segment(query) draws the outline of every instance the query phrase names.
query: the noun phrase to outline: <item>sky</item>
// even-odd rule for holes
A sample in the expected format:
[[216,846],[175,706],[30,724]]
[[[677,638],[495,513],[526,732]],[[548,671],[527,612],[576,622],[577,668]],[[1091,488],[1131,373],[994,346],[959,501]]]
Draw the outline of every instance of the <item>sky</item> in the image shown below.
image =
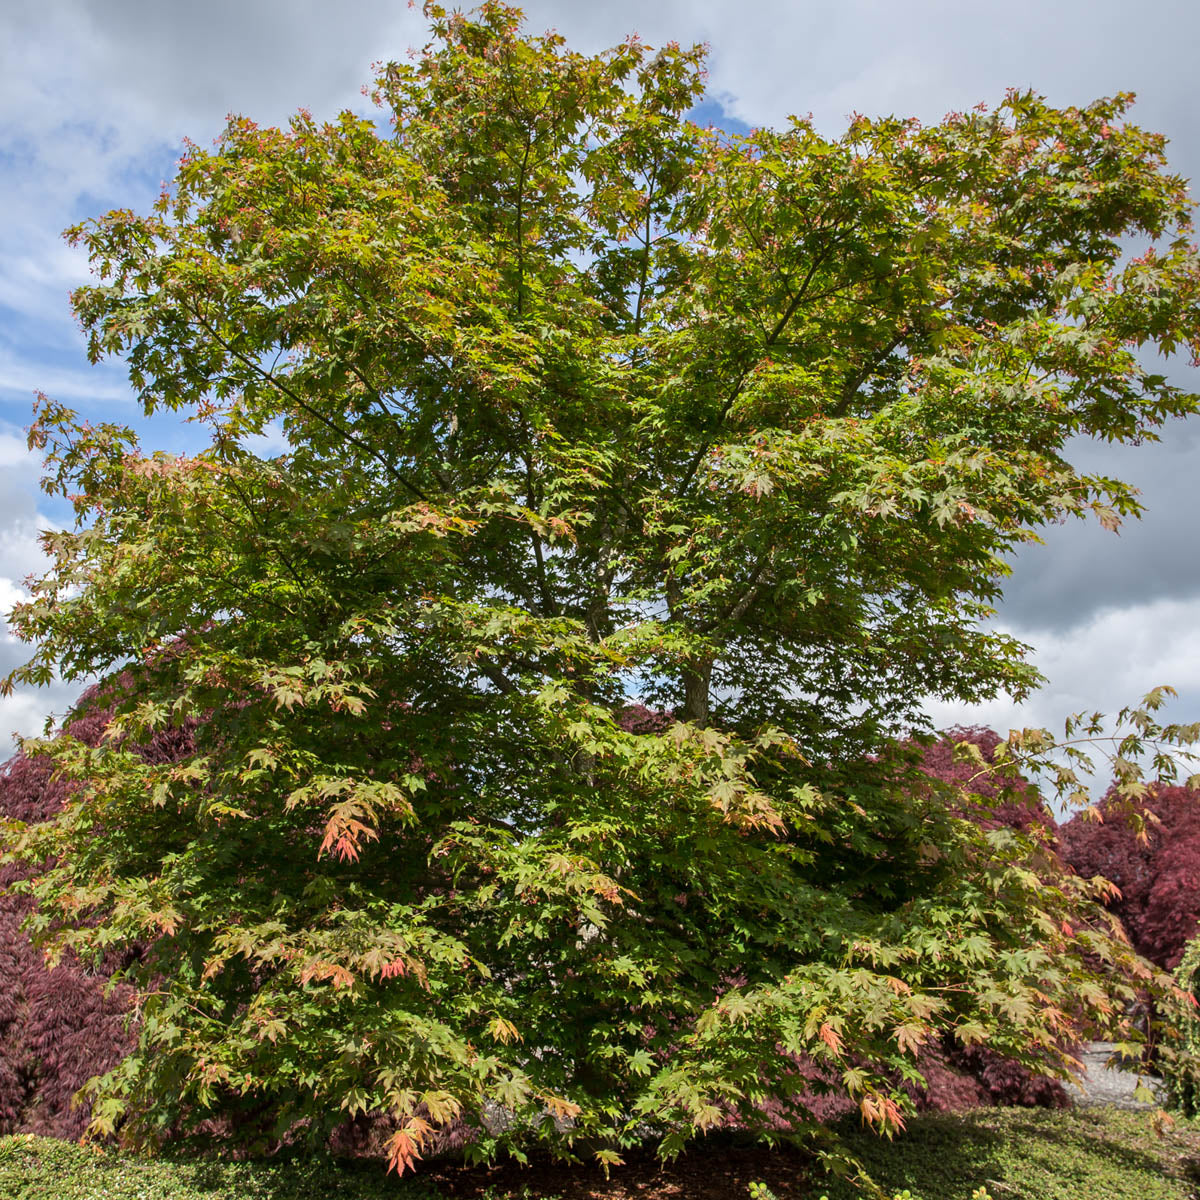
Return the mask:
[[[89,366],[68,303],[68,291],[87,280],[87,258],[60,238],[67,224],[118,206],[145,212],[172,173],[184,138],[208,144],[232,111],[274,125],[303,105],[321,119],[346,108],[369,111],[361,91],[376,60],[401,59],[428,40],[421,8],[373,0],[103,0],[5,0],[0,9],[0,616],[22,597],[22,580],[42,567],[37,532],[69,520],[38,488],[39,462],[24,443],[35,391],[43,391],[93,420],[118,420],[141,429],[145,449],[182,450],[191,445],[187,430],[169,420],[142,420],[119,362]],[[1011,0],[1004,4],[936,0],[640,0],[533,0],[523,6],[531,31],[555,28],[578,50],[599,51],[635,31],[649,44],[705,42],[709,47],[705,119],[728,128],[785,124],[790,114],[811,114],[823,133],[837,134],[853,112],[937,120],[949,111],[998,102],[1008,87],[1032,88],[1058,104],[1080,104],[1121,90],[1138,93],[1132,120],[1168,136],[1171,167],[1190,178],[1200,178],[1200,78],[1193,53],[1200,42],[1200,5],[1193,0],[1143,0],[1135,22],[1125,0]],[[1146,517],[1114,534],[1078,522],[1055,528],[1016,560],[995,624],[1026,641],[1049,684],[1021,707],[1004,698],[971,708],[930,701],[938,725],[984,723],[1002,731],[1026,725],[1057,727],[1075,710],[1115,711],[1161,683],[1178,688],[1171,719],[1200,721],[1200,544],[1193,521],[1200,467],[1199,419],[1166,427],[1157,446],[1076,446],[1076,461],[1124,478],[1141,489]],[[14,734],[30,735],[67,709],[81,685],[57,685],[0,699],[0,759]],[[0,677],[29,655],[4,626],[0,631]],[[1175,382],[1200,392],[1200,371],[1177,362],[1168,368]]]

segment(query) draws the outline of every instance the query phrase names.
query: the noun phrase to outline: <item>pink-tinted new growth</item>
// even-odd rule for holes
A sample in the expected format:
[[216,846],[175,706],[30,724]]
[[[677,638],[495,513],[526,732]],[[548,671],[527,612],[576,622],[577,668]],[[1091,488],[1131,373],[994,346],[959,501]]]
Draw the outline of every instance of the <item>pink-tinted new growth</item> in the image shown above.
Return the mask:
[[1083,877],[1104,876],[1121,890],[1107,905],[1122,921],[1137,952],[1163,967],[1173,969],[1180,961],[1187,942],[1196,936],[1200,922],[1200,792],[1183,787],[1157,784],[1137,806],[1145,816],[1145,838],[1140,840],[1119,798],[1111,791],[1098,806],[1101,821],[1080,813],[1062,827],[1060,835],[1062,857]]

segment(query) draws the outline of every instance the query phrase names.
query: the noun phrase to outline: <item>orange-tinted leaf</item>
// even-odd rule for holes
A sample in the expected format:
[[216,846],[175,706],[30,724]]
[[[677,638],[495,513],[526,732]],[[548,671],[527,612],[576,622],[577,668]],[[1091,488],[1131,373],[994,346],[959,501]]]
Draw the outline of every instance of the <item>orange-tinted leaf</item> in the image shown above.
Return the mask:
[[301,971],[300,976],[301,985],[315,981],[319,982],[328,981],[332,983],[335,988],[348,988],[354,985],[354,977],[347,969],[337,964],[321,962],[307,964]]
[[825,1043],[834,1054],[841,1056],[842,1040],[839,1034],[832,1027],[828,1022],[823,1022],[819,1028],[818,1035],[821,1041]]
[[419,1117],[414,1116],[406,1119],[404,1123],[391,1137],[385,1145],[388,1162],[387,1172],[395,1170],[398,1175],[402,1175],[406,1169],[413,1168],[422,1155],[422,1151],[432,1132],[432,1128],[428,1122]]
[[545,1102],[547,1108],[556,1119],[569,1119],[578,1116],[581,1111],[580,1106],[564,1098],[551,1094],[543,1094],[539,1097]]

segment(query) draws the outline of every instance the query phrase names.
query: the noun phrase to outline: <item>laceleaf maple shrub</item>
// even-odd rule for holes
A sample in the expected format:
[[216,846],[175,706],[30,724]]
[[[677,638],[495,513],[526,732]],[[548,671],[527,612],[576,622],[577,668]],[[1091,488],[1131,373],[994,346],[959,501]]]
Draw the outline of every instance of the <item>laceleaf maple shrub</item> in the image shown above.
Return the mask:
[[[133,991],[127,986],[107,987],[113,971],[122,968],[126,955],[140,952],[137,946],[104,954],[90,947],[81,954],[69,953],[51,970],[24,927],[35,906],[22,887],[39,868],[8,862],[0,865],[0,1133],[23,1133],[70,1138],[78,1138],[89,1124],[89,1106],[72,1102],[89,1079],[115,1066],[135,1043],[128,1025]],[[36,824],[53,819],[66,803],[70,784],[53,776],[53,762],[19,752],[0,768],[0,818]],[[84,714],[67,726],[67,735],[81,743],[95,747],[103,737],[111,711],[105,708],[103,689],[90,688],[80,700]],[[160,730],[136,752],[151,762],[172,762],[192,752],[190,721],[184,728]]]
[[[305,1138],[363,1112],[389,1115],[391,1164],[410,1165],[441,1126],[465,1121],[481,1156],[536,1140],[611,1163],[629,1143],[655,1133],[665,1154],[713,1124],[808,1129],[800,1056],[819,1064],[873,1124],[895,1128],[922,1044],[947,1034],[1049,1072],[1066,1071],[1063,1039],[1117,1023],[1121,991],[1150,970],[1104,928],[1085,881],[1055,868],[1039,830],[984,829],[962,817],[904,744],[927,694],[972,701],[1036,683],[1020,643],[980,627],[1012,549],[1046,522],[1092,511],[1109,524],[1137,508],[1127,486],[1074,469],[1067,448],[1080,435],[1136,442],[1198,401],[1142,367],[1136,348],[1198,347],[1200,284],[1184,182],[1166,170],[1162,139],[1124,121],[1127,96],[1061,111],[1026,93],[937,125],[860,118],[833,140],[801,121],[741,139],[687,121],[703,87],[701,52],[629,42],[594,57],[522,32],[517,13],[492,3],[470,17],[429,10],[435,41],[414,63],[384,67],[374,90],[394,132],[353,114],[271,130],[234,118],[213,151],[190,148],[154,213],[113,212],[75,229],[99,277],[73,297],[94,357],[122,353],[145,410],[188,413],[212,440],[194,456],[145,453],[127,428],[86,425],[48,399],[31,429],[49,464],[47,486],[74,498],[80,527],[46,537],[51,566],[13,623],[38,649],[10,684],[127,671],[109,740],[93,748],[64,735],[38,747],[75,786],[56,821],[7,833],[14,854],[57,863],[36,888],[44,942],[69,948],[84,939],[149,945],[124,973],[142,1012],[138,1047],[95,1086],[94,1128],[150,1139],[238,1102]],[[193,753],[176,763],[147,763],[122,742],[202,712]],[[622,720],[636,702],[675,719],[640,733]],[[253,436],[279,427],[287,451],[267,458]]]
[[1143,796],[1130,803],[1113,791],[1098,804],[1094,813],[1078,813],[1063,826],[1060,834],[1063,858],[1082,876],[1101,876],[1117,886],[1106,905],[1120,918],[1137,951],[1161,967],[1174,970],[1180,963],[1187,945],[1200,932],[1200,793],[1194,788],[1161,782],[1151,785]]

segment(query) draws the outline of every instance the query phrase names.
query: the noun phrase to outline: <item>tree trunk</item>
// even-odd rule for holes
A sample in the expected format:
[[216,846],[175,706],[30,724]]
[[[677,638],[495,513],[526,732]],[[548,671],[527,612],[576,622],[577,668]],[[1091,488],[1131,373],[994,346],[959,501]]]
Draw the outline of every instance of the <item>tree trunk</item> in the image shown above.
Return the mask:
[[713,664],[711,660],[690,663],[683,675],[684,693],[683,720],[702,728],[708,724],[710,682]]

